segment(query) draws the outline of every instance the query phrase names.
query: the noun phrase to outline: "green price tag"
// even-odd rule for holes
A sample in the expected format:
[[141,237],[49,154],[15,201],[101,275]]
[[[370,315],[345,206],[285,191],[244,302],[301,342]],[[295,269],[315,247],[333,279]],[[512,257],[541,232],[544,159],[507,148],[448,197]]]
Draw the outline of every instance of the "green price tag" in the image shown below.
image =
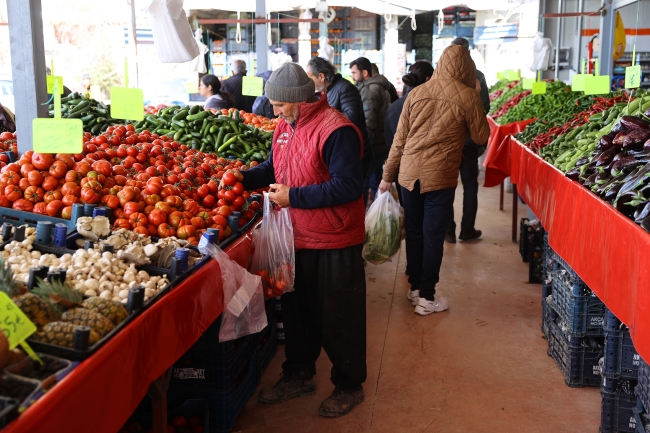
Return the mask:
[[79,119],[55,119],[35,118],[32,125],[33,131],[33,150],[38,153],[67,153],[74,154],[81,153],[83,149],[83,122]]
[[49,94],[54,94],[54,90],[55,80],[58,84],[59,92],[59,94],[63,94],[64,87],[63,84],[63,80],[61,76],[52,76],[50,75],[46,77],[47,83],[47,93]]
[[585,89],[585,83],[586,77],[593,76],[590,74],[576,74],[572,76],[572,91],[584,91]]
[[0,327],[9,341],[9,346],[10,350],[14,348],[24,341],[37,330],[36,326],[13,302],[6,293],[0,291]]
[[199,93],[199,89],[197,84],[195,80],[191,80],[186,82],[186,92],[189,94],[194,94]]
[[533,95],[542,94],[546,94],[547,88],[546,88],[547,83],[544,81],[540,81],[538,82],[534,82],[532,85],[532,93]]
[[497,79],[499,80],[503,80],[507,78],[505,70],[504,72],[497,72]]
[[585,95],[608,94],[610,91],[611,81],[609,75],[600,75],[598,76],[590,76],[586,77],[585,82]]
[[242,82],[242,95],[249,96],[263,96],[263,87],[264,83],[262,77],[256,77],[244,76]]
[[144,102],[143,93],[141,89],[121,87],[112,87],[110,91],[111,109],[111,116],[116,119],[137,120],[143,120],[144,116]]
[[522,83],[523,89],[526,90],[531,90],[533,89],[533,85],[535,81],[535,79],[533,78],[523,78]]
[[625,88],[636,88],[640,87],[641,79],[641,69],[640,65],[626,67],[625,76]]
[[506,78],[507,79],[510,81],[517,81],[521,79],[520,72],[520,70],[505,70]]

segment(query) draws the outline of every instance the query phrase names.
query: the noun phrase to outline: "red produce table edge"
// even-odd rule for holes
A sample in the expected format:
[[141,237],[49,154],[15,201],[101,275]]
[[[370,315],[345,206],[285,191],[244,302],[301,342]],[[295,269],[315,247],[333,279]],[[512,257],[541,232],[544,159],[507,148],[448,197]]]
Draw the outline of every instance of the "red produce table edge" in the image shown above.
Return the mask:
[[[192,346],[209,326],[223,312],[223,295],[220,270],[216,260],[210,260],[127,326],[89,358],[81,363],[76,369],[2,431],[8,433],[30,432],[49,433],[74,432],[115,433],[122,427],[145,395],[150,384],[158,378]],[[252,228],[226,250],[230,258],[247,268],[252,246]]]
[[643,359],[650,360],[650,267],[646,265],[644,251],[650,253],[650,235],[607,203],[576,182],[565,177],[562,173],[512,137],[510,141],[511,177],[521,195],[549,233],[549,244],[573,269],[618,318],[628,326],[636,349]]
[[490,127],[490,137],[488,143],[487,154],[484,162],[485,172],[485,176],[484,187],[490,187],[497,186],[506,178],[510,175],[510,155],[508,138],[512,135],[518,134],[525,129],[527,125],[533,122],[535,118],[525,120],[504,125],[499,125],[491,116],[487,116],[487,120]]

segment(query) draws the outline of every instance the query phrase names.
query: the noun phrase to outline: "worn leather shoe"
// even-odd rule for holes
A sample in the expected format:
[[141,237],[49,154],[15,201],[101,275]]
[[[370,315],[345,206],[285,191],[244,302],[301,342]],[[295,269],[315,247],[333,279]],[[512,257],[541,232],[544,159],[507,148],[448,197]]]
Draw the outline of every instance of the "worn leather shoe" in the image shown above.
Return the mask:
[[472,229],[470,230],[461,230],[459,237],[459,239],[464,241],[469,240],[476,239],[481,237],[482,233],[480,230]]
[[302,375],[298,373],[283,372],[279,381],[274,385],[270,387],[265,387],[260,390],[258,397],[259,401],[266,404],[271,404],[280,403],[296,397],[306,396],[314,394],[316,389],[314,380],[311,378],[306,378]]
[[364,394],[362,386],[353,391],[349,391],[336,387],[330,397],[329,397],[321,403],[319,410],[319,414],[324,417],[333,418],[342,416],[350,412],[353,408],[364,400]]
[[448,243],[456,243],[456,236],[454,232],[446,232],[444,240]]

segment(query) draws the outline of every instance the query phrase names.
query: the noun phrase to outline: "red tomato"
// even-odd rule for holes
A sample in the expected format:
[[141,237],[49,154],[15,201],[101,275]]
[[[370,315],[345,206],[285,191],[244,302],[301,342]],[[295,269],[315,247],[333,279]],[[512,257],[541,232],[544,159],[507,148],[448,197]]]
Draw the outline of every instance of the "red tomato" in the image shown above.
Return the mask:
[[11,207],[14,209],[23,211],[32,212],[35,204],[25,199],[21,198],[13,202]]
[[237,196],[232,202],[234,206],[238,207],[238,208],[243,206],[246,202],[242,196]]
[[129,222],[132,227],[147,227],[148,223],[148,219],[144,213],[137,212],[133,212],[129,217]]
[[95,204],[99,202],[100,200],[100,195],[94,190],[90,188],[83,188],[81,192],[81,198],[83,203],[90,204]]
[[65,206],[67,206],[71,207],[74,203],[78,203],[79,201],[79,197],[74,195],[68,194],[70,195],[67,195],[63,196],[62,201]]
[[[60,200],[64,197],[63,196],[62,192],[59,190],[56,190],[52,191],[47,191],[46,193],[44,190],[42,195],[41,193],[42,200],[46,202],[47,203],[49,203],[55,200]],[[27,198],[27,191],[25,191],[25,198]],[[43,189],[39,188],[37,189],[41,190]]]
[[61,211],[61,217],[65,219],[71,219],[72,210],[72,206],[65,206]]
[[238,182],[233,185],[232,191],[237,195],[241,195],[244,191],[244,187],[242,183]]
[[155,209],[151,211],[148,217],[149,222],[154,225],[157,226],[167,221],[167,215],[163,210],[155,208]]
[[33,209],[33,213],[44,215],[46,214],[46,209],[47,203],[43,202],[40,202],[35,204]]
[[222,180],[226,186],[234,186],[237,181],[237,180],[234,174],[230,173],[225,173],[222,178]]
[[50,167],[49,170],[49,174],[54,177],[58,179],[63,178],[65,177],[68,170],[68,168],[64,161],[54,161]]
[[190,225],[184,225],[180,227],[179,227],[177,231],[177,237],[181,239],[187,239],[190,237],[195,236],[196,232],[196,228],[194,226]]
[[117,218],[114,223],[113,225],[113,229],[118,230],[122,228],[128,229],[129,231],[131,227],[128,219],[124,218]]
[[140,212],[140,205],[136,202],[132,201],[128,202],[123,205],[124,211],[126,217],[129,218],[132,214]]
[[231,203],[234,201],[237,196],[232,190],[226,190],[223,195],[224,195],[224,199]]
[[[29,186],[24,192],[24,198],[34,203],[38,202],[43,201],[44,196],[45,192],[42,188],[35,186]],[[60,197],[60,192],[59,195]]]
[[52,164],[54,160],[53,156],[50,154],[37,153],[33,153],[31,157],[31,162],[37,170],[45,170],[49,169]]
[[158,226],[158,235],[163,238],[167,237],[171,237],[176,235],[176,231],[173,227],[166,223],[163,223]]
[[59,212],[64,206],[61,200],[54,200],[49,203],[48,203],[46,207],[46,211],[47,215],[52,216],[57,216]]
[[27,177],[28,181],[29,181],[30,185],[36,186],[40,186],[44,180],[44,176],[37,170],[32,170],[28,173]]
[[9,185],[5,187],[4,191],[4,195],[9,201],[14,202],[22,198],[23,194],[23,191],[16,185]]

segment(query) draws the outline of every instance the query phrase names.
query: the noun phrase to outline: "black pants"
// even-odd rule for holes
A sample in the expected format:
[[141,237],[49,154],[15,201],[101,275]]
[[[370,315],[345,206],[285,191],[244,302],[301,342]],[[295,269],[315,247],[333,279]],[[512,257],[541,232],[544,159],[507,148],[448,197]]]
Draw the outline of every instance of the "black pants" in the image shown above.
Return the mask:
[[282,296],[282,314],[284,323],[286,360],[283,364],[283,370],[302,373],[307,377],[312,377],[316,372],[315,363],[323,347],[332,362],[331,380],[335,386],[345,389],[357,389],[366,379],[366,290],[365,273],[362,257],[362,245],[352,247],[329,250],[300,250],[296,252],[295,263],[295,290]]
[[[471,230],[475,228],[475,224],[478,205],[478,191],[479,187],[478,178],[479,173],[478,158],[482,153],[477,145],[465,145],[463,149],[463,158],[460,167],[460,175],[463,188],[463,210],[461,224],[461,230]],[[453,206],[448,231],[455,234],[456,225],[454,219]]]
[[363,181],[363,190],[364,204],[368,205],[367,204],[368,200],[368,189],[370,188],[374,197],[376,196],[379,184],[381,182],[383,173],[383,165],[388,155],[383,155],[378,157],[373,157],[370,161],[366,175]]
[[439,280],[439,275],[444,249],[444,239],[453,208],[455,187],[421,194],[419,181],[417,181],[412,192],[402,186],[402,198],[405,215],[406,236],[406,247],[408,260],[409,280],[412,290],[420,290],[420,296],[434,301],[435,287]]

